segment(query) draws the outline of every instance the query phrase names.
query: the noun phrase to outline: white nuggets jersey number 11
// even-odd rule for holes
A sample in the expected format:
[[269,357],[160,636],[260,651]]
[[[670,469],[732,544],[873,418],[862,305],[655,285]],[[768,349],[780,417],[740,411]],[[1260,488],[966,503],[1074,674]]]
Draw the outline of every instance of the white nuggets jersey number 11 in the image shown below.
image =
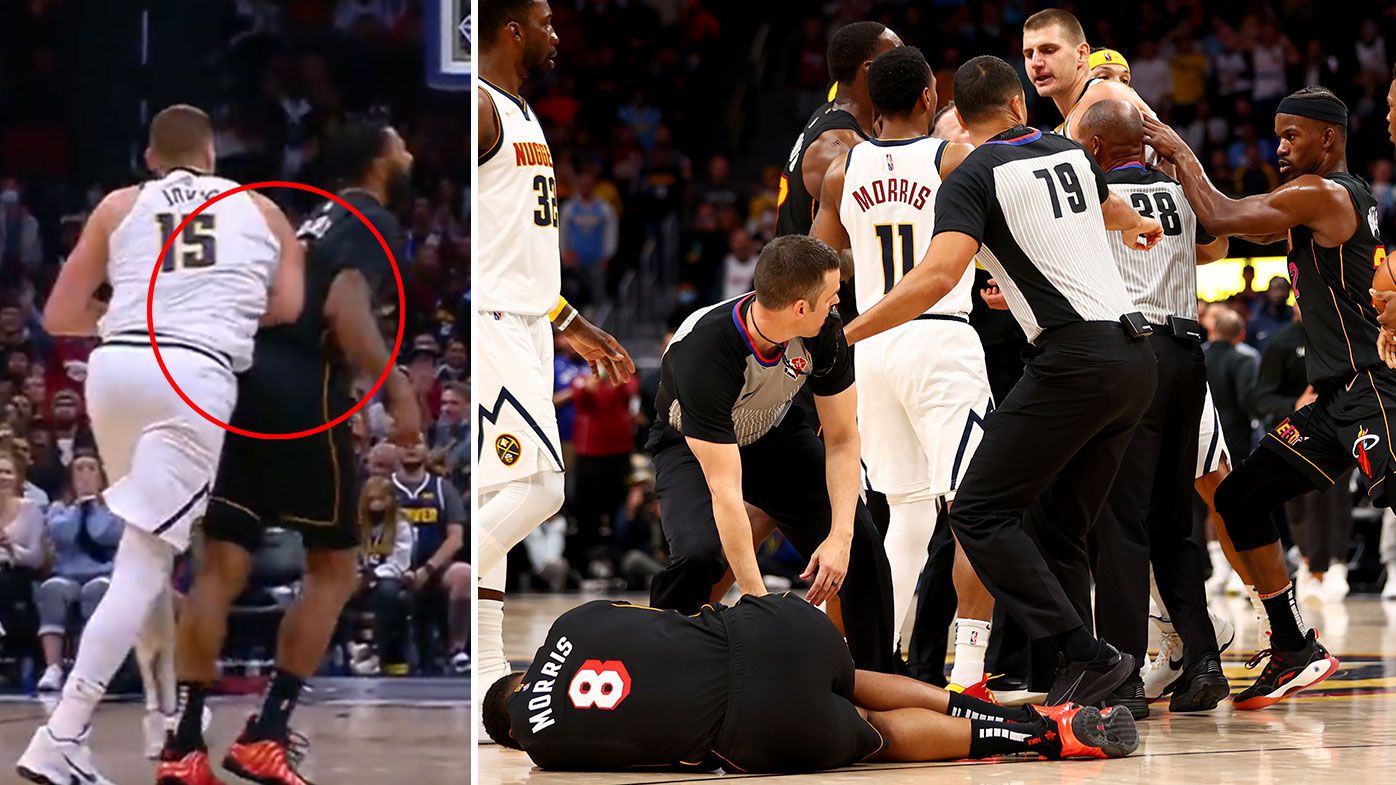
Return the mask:
[[475,280],[471,297],[477,310],[529,315],[547,314],[555,307],[561,292],[559,214],[552,156],[538,118],[522,99],[481,79],[477,82],[492,100],[500,134],[493,147],[479,151],[478,175],[480,230],[474,245]]
[[[254,335],[267,303],[268,290],[279,261],[280,244],[249,192],[230,195],[198,213],[173,242],[163,260],[153,295],[152,323],[158,337],[176,339],[229,357],[234,372],[251,367]],[[111,234],[107,276],[113,291],[108,310],[99,323],[99,332],[104,341],[121,334],[147,335],[147,303],[151,275],[164,243],[185,218],[212,197],[239,186],[231,180],[178,169],[161,179],[144,183],[129,213]]]
[[[908,140],[869,140],[856,145],[849,153],[839,214],[850,239],[853,255],[856,304],[859,312],[866,312],[924,257],[933,236],[936,194],[941,184],[939,164],[946,142],[937,138],[922,137]],[[925,313],[966,316],[970,313],[974,271],[972,265],[949,293]]]

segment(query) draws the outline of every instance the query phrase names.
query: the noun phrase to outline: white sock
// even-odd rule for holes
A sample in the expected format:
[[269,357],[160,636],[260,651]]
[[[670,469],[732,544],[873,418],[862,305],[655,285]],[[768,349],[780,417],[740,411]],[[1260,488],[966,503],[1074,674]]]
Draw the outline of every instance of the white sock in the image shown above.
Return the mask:
[[152,606],[169,583],[175,553],[173,547],[153,535],[133,527],[126,527],[115,557],[110,587],[85,627],[75,664],[63,691],[62,698],[48,722],[49,732],[58,739],[76,739],[89,724],[96,706],[103,696],[108,683],[133,647]]
[[[496,681],[510,671],[510,666],[505,654],[502,637],[503,615],[503,600],[476,599],[476,616],[477,622],[473,661],[474,674],[471,682],[479,686],[480,697]],[[506,580],[505,564],[499,564],[492,572],[479,574],[476,588],[503,592]]]
[[1150,588],[1152,600],[1156,608],[1158,615],[1151,618],[1162,634],[1169,635],[1177,635],[1166,606],[1161,598],[1154,575],[1151,569],[1150,576]]
[[918,499],[914,495],[888,496],[889,510],[889,527],[884,543],[891,570],[893,593],[893,630],[898,632],[914,606],[917,584],[928,557],[928,547],[936,526],[937,510],[936,498],[928,496]]
[[540,524],[547,520],[561,508],[565,493],[563,472],[541,471],[522,479],[512,481],[489,493],[481,495],[475,521],[479,544],[478,570],[482,573],[489,573],[505,563],[508,552]]
[[174,659],[175,627],[172,587],[167,586],[155,603],[142,627],[135,646],[136,655],[145,694],[146,707],[148,711],[158,711],[168,716],[177,711],[177,684]]
[[949,681],[963,687],[970,687],[984,679],[984,662],[992,624],[988,621],[966,618],[957,618],[954,661]]

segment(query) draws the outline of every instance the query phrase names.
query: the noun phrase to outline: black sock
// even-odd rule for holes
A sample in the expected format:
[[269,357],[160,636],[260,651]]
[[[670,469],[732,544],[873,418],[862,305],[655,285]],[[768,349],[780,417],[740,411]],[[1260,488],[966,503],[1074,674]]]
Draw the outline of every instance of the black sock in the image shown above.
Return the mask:
[[1304,648],[1306,644],[1305,636],[1308,629],[1299,610],[1292,582],[1280,593],[1262,600],[1272,628],[1272,648],[1284,651],[1292,651]]
[[274,673],[261,710],[254,724],[256,734],[261,738],[283,738],[287,734],[290,715],[294,709],[304,685],[302,678],[278,669]]
[[1053,636],[1058,649],[1063,653],[1069,662],[1087,662],[1097,658],[1100,648],[1098,640],[1082,625],[1073,630]]
[[202,719],[206,697],[210,688],[208,683],[181,681],[178,685],[180,711],[178,723],[174,732],[167,741],[166,747],[179,754],[207,749],[202,733]]
[[973,719],[1015,723],[1041,723],[1041,716],[1029,706],[1008,707],[998,705],[959,693],[950,692],[948,698],[947,715],[953,717],[963,717]]
[[[1042,743],[1040,731],[1036,728],[1014,723],[971,719],[971,739],[968,757],[972,759],[984,758],[997,755],[1014,754],[1029,751],[1037,751],[1036,746]],[[1030,745],[1030,739],[1040,739],[1036,744]]]

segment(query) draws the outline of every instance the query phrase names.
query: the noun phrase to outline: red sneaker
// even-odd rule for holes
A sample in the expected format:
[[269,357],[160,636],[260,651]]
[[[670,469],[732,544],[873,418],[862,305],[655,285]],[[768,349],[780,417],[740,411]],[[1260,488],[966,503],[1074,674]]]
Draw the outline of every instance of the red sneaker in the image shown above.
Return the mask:
[[1103,710],[1088,706],[1079,706],[1069,703],[1056,706],[1034,706],[1036,710],[1054,725],[1028,743],[1038,752],[1046,757],[1059,759],[1074,758],[1115,758],[1127,756],[1138,748],[1138,734],[1134,719],[1128,710],[1115,707]]
[[173,752],[164,751],[157,764],[155,775],[156,785],[225,785],[213,774],[207,750],[196,750],[176,759]]
[[987,685],[992,675],[987,673],[982,680],[972,685],[963,686],[953,683],[947,684],[946,690],[958,693],[996,705],[1000,705],[993,693]]
[[250,733],[255,718],[249,718],[247,725],[239,738],[229,749],[223,761],[224,769],[244,779],[263,785],[315,785],[296,770],[304,754],[306,744],[304,738],[289,732],[285,738],[254,739]]

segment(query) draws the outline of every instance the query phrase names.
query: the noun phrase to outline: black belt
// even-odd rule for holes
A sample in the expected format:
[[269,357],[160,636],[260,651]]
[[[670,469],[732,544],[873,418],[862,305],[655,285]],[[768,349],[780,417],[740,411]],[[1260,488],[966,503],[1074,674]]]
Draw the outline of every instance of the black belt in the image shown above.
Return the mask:
[[[175,348],[182,349],[202,355],[217,362],[231,372],[233,371],[232,360],[226,354],[187,342],[180,339],[161,334],[157,332],[155,337],[162,348]],[[151,348],[150,335],[143,331],[122,331],[109,338],[101,341],[99,346],[123,346],[145,348]]]
[[965,317],[956,315],[944,314],[922,314],[914,318],[917,320],[935,320],[952,321],[969,324],[969,320]]

